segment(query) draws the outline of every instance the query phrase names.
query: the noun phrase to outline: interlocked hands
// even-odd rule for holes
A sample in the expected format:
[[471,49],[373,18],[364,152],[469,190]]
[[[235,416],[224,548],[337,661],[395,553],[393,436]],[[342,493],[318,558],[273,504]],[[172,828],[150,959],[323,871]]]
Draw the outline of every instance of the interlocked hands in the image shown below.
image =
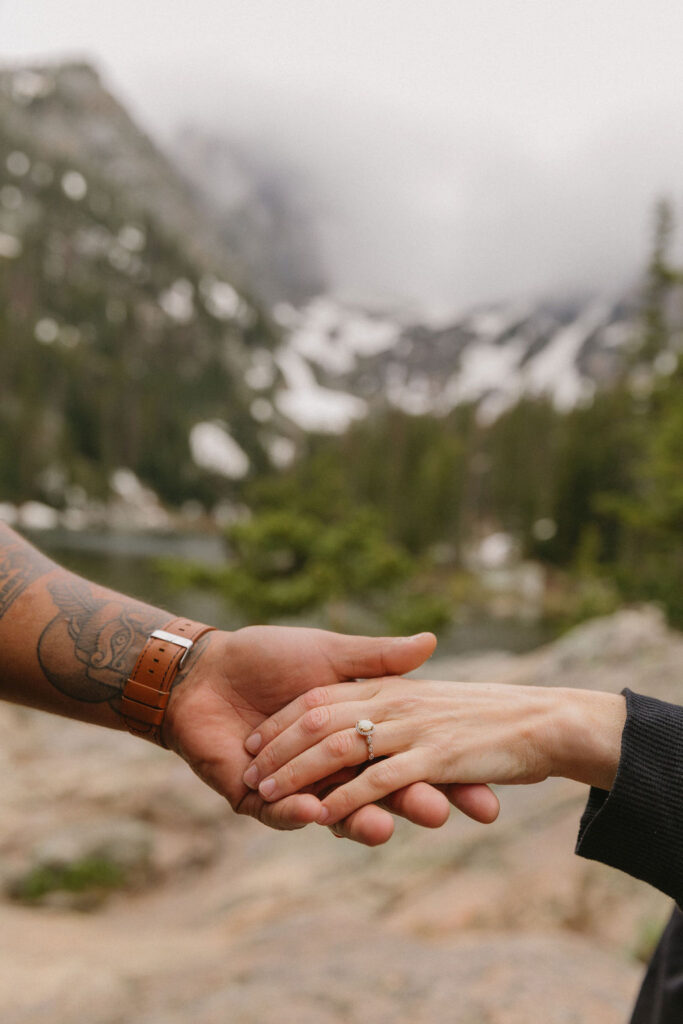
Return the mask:
[[[327,801],[354,781],[356,758],[334,765],[306,783],[265,799],[263,794],[243,781],[252,760],[247,742],[258,730],[279,731],[277,713],[285,714],[282,723],[292,721],[323,694],[342,692],[348,686],[376,686],[347,681],[407,672],[419,667],[433,652],[436,641],[431,633],[408,638],[368,638],[347,636],[314,629],[256,626],[230,633],[218,631],[207,634],[201,649],[192,658],[180,684],[176,686],[166,714],[165,742],[185,759],[199,777],[227,798],[236,812],[250,815],[277,829],[294,829],[319,820],[323,811],[322,796]],[[416,777],[410,783],[382,792],[380,806],[372,802],[356,805],[351,813],[334,816],[335,832],[371,846],[388,841],[394,829],[391,811],[425,827],[439,827],[448,817],[449,801],[480,820],[490,820],[497,810],[497,799],[483,787],[446,787],[442,792]],[[283,708],[298,697],[302,701],[283,712]]]

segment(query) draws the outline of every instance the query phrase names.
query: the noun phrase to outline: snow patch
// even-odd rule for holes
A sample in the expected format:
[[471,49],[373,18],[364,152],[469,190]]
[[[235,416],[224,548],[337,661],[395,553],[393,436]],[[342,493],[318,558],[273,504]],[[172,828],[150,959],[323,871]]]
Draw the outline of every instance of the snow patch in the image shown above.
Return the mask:
[[59,514],[57,510],[43,503],[36,501],[28,501],[21,505],[18,510],[18,521],[21,526],[30,530],[47,530],[56,528],[59,522]]
[[229,283],[210,278],[204,278],[200,285],[202,295],[207,311],[217,319],[228,321],[241,319],[247,308],[237,291]]
[[264,390],[269,388],[273,385],[276,375],[276,369],[272,354],[266,349],[257,349],[253,351],[251,358],[251,364],[247,369],[245,373],[245,379],[248,386],[254,390]]
[[353,371],[359,358],[375,356],[392,348],[398,340],[400,331],[396,322],[370,315],[362,311],[344,308],[330,298],[320,296],[298,312],[283,304],[276,307],[276,319],[291,330],[287,343],[295,351],[333,375],[340,375]]
[[193,459],[196,465],[234,480],[243,479],[247,474],[251,465],[248,456],[228,432],[225,424],[218,422],[203,422],[195,425],[190,432],[190,446]]
[[122,247],[130,252],[137,253],[144,251],[146,243],[146,235],[143,229],[131,224],[126,224],[120,230],[118,234],[118,242]]
[[604,322],[606,310],[604,303],[595,303],[574,322],[556,332],[539,354],[527,364],[524,370],[525,390],[535,394],[551,394],[557,409],[570,410],[586,397],[586,386],[589,382],[578,371],[576,361],[583,345],[590,335]]
[[0,232],[0,258],[13,259],[21,255],[22,249],[22,244],[20,239],[6,233]]
[[17,177],[22,177],[26,175],[30,169],[31,164],[27,155],[21,151],[13,151],[8,156],[6,160],[6,167],[10,174]]
[[289,438],[281,436],[277,436],[270,439],[267,444],[268,453],[272,464],[277,468],[282,469],[286,468],[292,464],[296,455],[296,444]]
[[254,399],[250,406],[250,413],[255,420],[260,423],[265,423],[272,419],[274,412],[272,404],[266,398],[261,397]]
[[409,375],[406,368],[399,364],[392,364],[387,371],[386,384],[386,391],[389,402],[397,408],[410,415],[416,416],[428,414],[434,410],[438,400],[438,386],[427,377],[419,374]]
[[64,193],[71,201],[78,202],[85,198],[88,190],[88,185],[84,176],[79,171],[71,170],[64,173],[61,179],[61,186]]
[[276,360],[284,377],[287,387],[276,394],[275,400],[279,410],[304,430],[328,433],[343,433],[353,421],[364,418],[367,413],[367,402],[353,395],[320,386],[307,362],[296,352],[282,348],[276,353]]
[[178,279],[165,291],[159,297],[159,304],[163,311],[173,320],[179,323],[187,323],[191,321],[194,315],[194,287],[188,279]]
[[526,340],[515,337],[502,346],[489,341],[475,341],[463,353],[458,371],[451,376],[445,390],[446,401],[452,405],[476,401],[495,390],[518,395],[520,390],[517,372],[527,347]]
[[[161,505],[154,490],[145,486],[130,468],[120,467],[112,472],[109,482],[112,491],[118,500],[111,505],[108,514],[109,521],[114,527],[127,528],[158,529],[167,527],[169,523],[168,515]],[[72,517],[72,525],[78,522],[79,516]]]
[[15,101],[24,104],[29,104],[35,99],[47,97],[55,89],[55,83],[53,77],[30,70],[19,70],[12,76],[12,94]]

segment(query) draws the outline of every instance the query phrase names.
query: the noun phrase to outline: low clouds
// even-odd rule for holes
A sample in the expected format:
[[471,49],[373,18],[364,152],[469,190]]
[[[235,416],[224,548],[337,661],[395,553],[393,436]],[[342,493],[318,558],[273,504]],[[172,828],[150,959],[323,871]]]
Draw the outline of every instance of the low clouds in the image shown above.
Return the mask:
[[493,0],[485,4],[455,4],[450,0],[352,0],[327,5],[311,0],[235,0],[220,6],[209,0],[120,0],[114,23],[105,9],[86,0],[73,0],[70,19],[50,0],[5,2],[0,8],[0,33],[7,56],[83,54],[100,62],[112,84],[151,132],[166,140],[190,120],[250,148],[298,181],[319,223],[325,262],[339,292],[351,297],[446,310],[500,298],[619,287],[638,273],[647,257],[652,205],[661,194],[683,199],[683,133],[680,116],[680,41],[683,31],[683,6],[660,0],[575,0],[571,5],[559,0]]
[[[275,165],[295,169],[305,184],[319,220],[325,262],[338,292],[350,298],[444,312],[483,301],[570,292],[618,289],[630,283],[647,261],[652,207],[660,195],[682,198],[683,134],[673,109],[627,110],[594,128],[580,144],[569,138],[565,147],[555,144],[551,154],[497,123],[459,123],[457,119],[421,119],[389,105],[347,103],[338,97],[270,93],[242,87],[237,90],[252,116],[232,115],[227,101],[222,120],[203,119],[210,130],[238,136],[244,144],[255,147]],[[283,103],[288,113],[284,123],[280,115]]]

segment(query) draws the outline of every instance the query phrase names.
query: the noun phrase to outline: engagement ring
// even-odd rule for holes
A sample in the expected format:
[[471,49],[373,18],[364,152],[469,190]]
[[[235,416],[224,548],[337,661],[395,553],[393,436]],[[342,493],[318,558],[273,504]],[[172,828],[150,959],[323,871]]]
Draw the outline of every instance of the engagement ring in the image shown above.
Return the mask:
[[366,740],[368,751],[368,760],[374,759],[373,742],[372,738],[374,733],[375,727],[374,723],[368,719],[362,719],[357,721],[355,727],[356,732]]

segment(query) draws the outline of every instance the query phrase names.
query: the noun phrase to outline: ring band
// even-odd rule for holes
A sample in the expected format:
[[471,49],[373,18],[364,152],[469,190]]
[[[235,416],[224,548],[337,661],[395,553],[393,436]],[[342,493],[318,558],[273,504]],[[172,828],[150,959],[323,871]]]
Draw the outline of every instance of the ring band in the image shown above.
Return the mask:
[[357,721],[355,727],[356,732],[366,740],[368,751],[368,760],[374,760],[373,740],[373,736],[375,729],[374,723],[368,719],[362,719]]

